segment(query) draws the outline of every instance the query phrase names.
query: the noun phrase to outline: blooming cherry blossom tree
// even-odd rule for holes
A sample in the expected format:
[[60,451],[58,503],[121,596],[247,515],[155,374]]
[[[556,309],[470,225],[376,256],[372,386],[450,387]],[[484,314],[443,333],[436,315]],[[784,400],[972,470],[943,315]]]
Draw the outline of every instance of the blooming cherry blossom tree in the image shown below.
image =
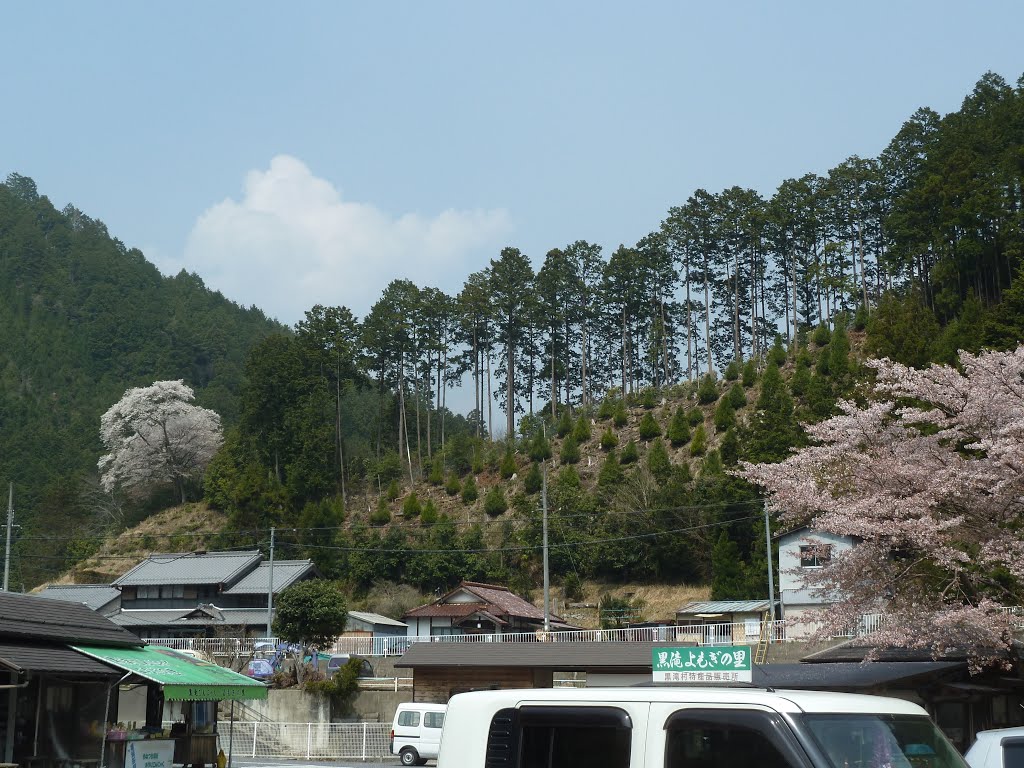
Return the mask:
[[1013,615],[1005,608],[1022,604],[1024,576],[1024,346],[1009,352],[960,353],[962,370],[939,364],[920,371],[884,359],[867,363],[878,375],[867,405],[840,402],[840,415],[806,428],[812,444],[778,464],[745,464],[738,472],[767,490],[769,507],[788,525],[807,524],[818,530],[856,537],[859,545],[836,555],[828,566],[807,575],[806,586],[845,598],[819,615],[819,636],[833,636],[849,630],[863,613],[883,613],[882,628],[864,639],[874,645],[931,648],[935,654],[954,647],[968,651],[976,665],[1001,656],[1011,647]]
[[120,400],[101,417],[100,437],[108,452],[98,461],[103,489],[110,491],[117,487],[141,490],[163,483],[172,483],[184,504],[187,481],[200,476],[222,443],[222,430],[219,414],[193,404],[194,391],[180,380],[175,381],[159,381],[148,387],[129,389]]

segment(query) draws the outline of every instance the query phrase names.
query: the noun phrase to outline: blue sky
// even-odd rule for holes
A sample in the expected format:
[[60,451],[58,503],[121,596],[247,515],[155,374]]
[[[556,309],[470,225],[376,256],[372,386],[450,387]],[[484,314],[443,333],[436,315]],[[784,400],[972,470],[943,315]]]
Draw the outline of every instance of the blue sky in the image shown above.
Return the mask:
[[538,264],[547,250],[582,238],[602,245],[608,255],[619,243],[634,244],[697,188],[753,187],[768,196],[782,179],[826,170],[851,155],[876,156],[917,106],[952,112],[984,72],[992,69],[1013,83],[1024,70],[1020,43],[1024,6],[1019,2],[592,2],[557,3],[223,2],[211,3],[41,2],[0,4],[0,178],[13,170],[31,177],[59,208],[71,202],[169,273],[185,267],[232,299],[294,324],[313,303],[345,304],[362,316],[391,279],[401,276],[456,292],[468,273],[482,268],[506,245],[518,246]]

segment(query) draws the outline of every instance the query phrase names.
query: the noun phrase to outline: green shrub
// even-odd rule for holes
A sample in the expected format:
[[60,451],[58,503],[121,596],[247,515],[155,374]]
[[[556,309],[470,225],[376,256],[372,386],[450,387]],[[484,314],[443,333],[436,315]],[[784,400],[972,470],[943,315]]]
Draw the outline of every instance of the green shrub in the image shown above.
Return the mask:
[[539,464],[532,461],[530,468],[524,478],[524,489],[527,494],[532,495],[541,490],[543,480]]
[[440,456],[436,456],[432,461],[430,467],[430,471],[427,479],[430,484],[436,486],[440,486],[444,481],[444,464],[442,459]]
[[420,522],[422,526],[427,527],[434,525],[438,519],[438,511],[433,501],[428,499],[423,506],[420,515]]
[[690,452],[691,456],[700,456],[704,454],[707,449],[707,434],[702,423],[694,431],[690,445]]
[[727,366],[724,372],[724,378],[728,381],[735,381],[739,378],[741,371],[740,361],[733,359]]
[[445,485],[445,492],[450,496],[454,496],[459,494],[462,486],[457,476],[454,473],[450,475],[448,480]]
[[743,386],[737,381],[728,392],[728,400],[734,409],[739,409],[743,407],[747,404],[747,400]]
[[641,394],[640,403],[645,410],[649,410],[655,407],[657,400],[657,392],[655,388],[651,387],[646,387]]
[[635,441],[630,440],[623,449],[620,460],[620,464],[624,465],[636,462],[639,458],[639,451]]
[[757,382],[757,366],[755,360],[752,359],[747,361],[743,367],[742,376],[742,384],[744,388],[750,388]]
[[502,487],[498,485],[494,485],[488,492],[485,497],[484,504],[484,510],[487,515],[494,517],[502,514],[507,510],[508,506]]
[[735,425],[735,411],[728,397],[723,397],[716,408],[714,414],[713,421],[717,432],[723,432]]
[[608,453],[599,471],[598,478],[598,485],[601,487],[610,487],[619,484],[623,478],[623,473],[614,449],[611,449]]
[[863,305],[858,307],[853,320],[853,329],[859,332],[865,330],[869,320],[869,316],[867,308]]
[[645,412],[638,427],[638,432],[641,440],[648,441],[661,435],[661,429],[651,412]]
[[573,422],[568,408],[567,407],[563,409],[556,426],[556,433],[559,438],[564,438],[569,435],[573,428]]
[[738,463],[739,453],[739,443],[735,428],[730,428],[726,432],[722,439],[719,447],[719,451],[723,464],[728,467],[734,466]]
[[530,444],[529,451],[529,457],[535,462],[544,461],[551,458],[552,454],[552,449],[550,444],[542,430],[538,430],[535,434]]
[[567,574],[563,580],[563,599],[573,601],[582,601],[584,598],[583,582],[578,574],[574,571]]
[[592,435],[590,419],[589,415],[582,412],[576,422],[572,435],[578,444],[584,443],[590,440]]
[[386,500],[383,496],[378,498],[377,508],[370,514],[369,521],[372,526],[380,526],[388,524],[391,520],[391,514]]
[[812,340],[817,347],[822,347],[828,344],[831,337],[831,333],[829,327],[823,323],[817,326],[814,331],[812,336]]
[[579,448],[573,436],[569,435],[564,441],[560,453],[560,460],[562,464],[574,464],[579,462],[581,456]]
[[718,398],[718,390],[715,378],[712,374],[707,374],[702,378],[697,391],[697,398],[699,403],[705,405],[715,402]]
[[613,413],[613,423],[615,427],[624,427],[628,422],[628,412],[624,403],[622,400],[618,400]]
[[662,483],[666,482],[671,474],[671,469],[672,465],[664,443],[661,438],[657,438],[651,444],[646,456],[646,460],[647,466],[651,473],[658,481]]
[[682,406],[678,406],[670,422],[667,433],[667,437],[673,446],[678,447],[684,445],[689,441],[691,436],[688,422],[686,414]]
[[397,480],[392,480],[387,488],[386,495],[388,501],[396,501],[400,493],[400,488]]
[[687,420],[692,428],[703,424],[705,416],[702,410],[694,405],[687,413]]
[[403,517],[407,520],[419,517],[422,512],[422,508],[416,493],[413,490],[406,498],[403,503],[402,511]]
[[469,475],[464,482],[461,493],[461,498],[464,504],[469,504],[475,502],[478,498],[478,492],[474,475]]
[[609,426],[602,434],[600,441],[601,450],[608,451],[612,450],[619,444],[619,439],[613,430]]
[[609,397],[605,397],[602,401],[597,412],[597,419],[604,420],[611,418],[615,412],[616,401]]
[[505,453],[501,461],[499,469],[502,478],[508,480],[516,473],[517,468],[514,455],[512,450],[508,449]]
[[767,360],[769,364],[773,362],[780,367],[785,364],[787,357],[787,352],[782,340],[781,335],[777,334],[773,345],[768,354]]

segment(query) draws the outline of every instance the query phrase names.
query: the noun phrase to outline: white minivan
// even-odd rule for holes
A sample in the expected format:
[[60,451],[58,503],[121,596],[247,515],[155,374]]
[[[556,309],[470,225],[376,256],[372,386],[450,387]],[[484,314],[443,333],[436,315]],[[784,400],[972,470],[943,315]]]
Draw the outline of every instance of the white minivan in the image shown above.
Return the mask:
[[971,768],[1024,768],[1024,727],[1014,727],[981,731],[976,734],[976,741],[965,754],[965,760]]
[[447,705],[418,702],[407,702],[399,704],[393,723],[391,734],[391,753],[399,756],[402,764],[407,766],[422,765],[429,759],[438,758],[442,730],[447,710]]
[[438,763],[443,768],[780,768],[967,768],[962,758],[920,706],[904,700],[870,695],[747,687],[658,686],[572,689],[493,690],[459,694],[450,699]]

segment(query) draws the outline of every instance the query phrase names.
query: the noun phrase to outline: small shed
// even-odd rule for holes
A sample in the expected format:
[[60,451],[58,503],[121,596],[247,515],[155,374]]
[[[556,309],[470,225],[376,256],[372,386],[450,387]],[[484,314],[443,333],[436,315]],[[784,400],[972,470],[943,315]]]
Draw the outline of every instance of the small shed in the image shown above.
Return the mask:
[[756,644],[760,636],[761,622],[769,607],[768,600],[752,600],[742,601],[721,600],[717,601],[699,601],[687,603],[676,611],[676,638],[686,639],[702,644],[720,645],[729,644]]
[[345,630],[342,636],[349,637],[355,636],[384,637],[406,636],[408,631],[408,625],[400,621],[376,613],[357,611],[348,611]]

